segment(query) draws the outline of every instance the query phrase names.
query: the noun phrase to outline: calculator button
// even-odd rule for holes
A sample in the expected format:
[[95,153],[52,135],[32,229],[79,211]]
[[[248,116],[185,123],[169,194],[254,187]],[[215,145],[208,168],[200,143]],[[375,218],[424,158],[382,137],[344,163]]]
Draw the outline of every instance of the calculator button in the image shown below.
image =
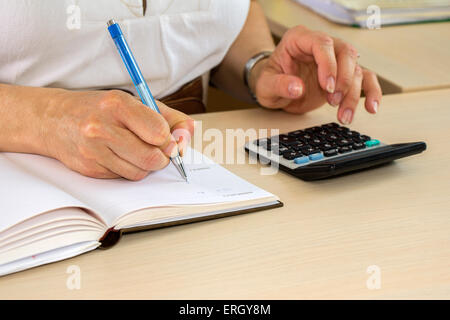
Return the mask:
[[289,141],[284,141],[279,143],[287,147],[294,146],[297,144],[298,144],[299,141],[296,139]]
[[292,151],[288,151],[284,153],[283,154],[283,158],[285,158],[287,160],[294,160],[296,158],[301,156],[302,154],[298,152]]
[[366,141],[365,144],[367,147],[372,147],[380,144],[380,141],[376,139],[372,139],[373,140]]
[[371,140],[372,139],[368,136],[366,135],[362,135],[361,134],[360,139],[364,142]]
[[344,146],[339,148],[338,149],[339,153],[343,153],[350,152],[352,150],[350,146]]
[[323,153],[325,157],[329,157],[334,156],[338,154],[338,150],[336,149],[329,149],[331,150],[327,150],[323,152]]
[[321,139],[319,138],[315,138],[311,140],[310,139],[309,143],[314,146],[319,146],[325,142]]
[[320,126],[316,126],[314,127],[308,128],[304,130],[305,132],[310,134],[314,134],[322,129]]
[[311,154],[310,153],[309,158],[311,161],[315,161],[323,159],[323,157],[324,157],[322,153],[313,153],[315,154]]
[[294,163],[298,164],[302,164],[310,162],[309,161],[309,157],[306,156],[302,156],[294,159]]
[[326,139],[330,142],[335,142],[340,138],[335,134],[331,134],[326,137]]
[[281,155],[286,152],[291,151],[288,148],[284,147],[280,147],[278,148],[272,148],[272,153],[279,155]]
[[289,132],[287,135],[290,137],[297,137],[305,132],[302,130],[295,130],[297,131]]
[[315,134],[317,135],[317,136],[323,139],[327,138],[325,137],[330,133],[327,130],[323,129]]
[[309,145],[301,141],[297,141],[297,142],[290,145],[288,146],[291,148],[298,150],[301,148],[309,146]]
[[301,153],[305,155],[309,155],[311,154],[320,152],[321,151],[311,146],[309,147],[301,148]]
[[310,133],[305,133],[301,135],[298,137],[304,140],[307,141],[308,141],[314,138],[314,136]]
[[279,142],[285,144],[289,144],[297,141],[296,137],[294,137],[283,134],[279,136]]
[[299,142],[295,140],[292,141],[288,142],[282,142],[281,145],[288,147],[294,146]]
[[321,126],[323,128],[330,129],[339,127],[339,124],[338,124],[334,122],[332,123],[325,124]]
[[350,145],[352,142],[351,140],[347,139],[341,139],[337,141],[338,146],[342,146],[341,147]]
[[332,149],[334,149],[336,145],[334,143],[330,143],[326,142],[322,144],[321,143],[320,148],[323,152],[324,151]]
[[333,131],[339,134],[343,134],[348,132],[350,131],[349,128],[343,127],[337,127],[339,128],[334,128]]
[[360,136],[360,133],[355,131],[349,131],[343,134],[343,136],[347,138],[355,138]]
[[354,142],[352,146],[353,150],[358,150],[363,149],[367,146],[364,143],[360,142]]

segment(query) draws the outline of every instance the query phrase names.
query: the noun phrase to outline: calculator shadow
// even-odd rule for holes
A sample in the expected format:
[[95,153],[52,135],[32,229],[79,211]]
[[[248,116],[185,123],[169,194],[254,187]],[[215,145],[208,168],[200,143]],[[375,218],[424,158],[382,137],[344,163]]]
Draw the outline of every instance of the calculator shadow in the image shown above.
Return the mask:
[[[334,181],[348,177],[353,177],[362,183],[367,184],[369,178],[372,182],[381,181],[391,177],[396,176],[402,173],[401,167],[398,166],[394,160],[389,162],[376,165],[369,168],[356,169],[352,171],[314,180],[304,181],[308,183],[319,184],[324,184],[327,182]],[[363,176],[368,179],[360,179]]]

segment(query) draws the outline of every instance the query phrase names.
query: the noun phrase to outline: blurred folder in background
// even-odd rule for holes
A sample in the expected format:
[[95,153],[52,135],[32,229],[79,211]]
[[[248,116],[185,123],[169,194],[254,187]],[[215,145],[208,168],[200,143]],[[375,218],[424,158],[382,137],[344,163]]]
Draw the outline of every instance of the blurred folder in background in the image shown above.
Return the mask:
[[[374,23],[378,22],[379,26],[388,25],[438,21],[446,21],[450,20],[450,0],[348,0],[294,0],[332,21],[341,24],[350,25],[363,28],[372,28]],[[379,12],[379,18],[376,16]]]

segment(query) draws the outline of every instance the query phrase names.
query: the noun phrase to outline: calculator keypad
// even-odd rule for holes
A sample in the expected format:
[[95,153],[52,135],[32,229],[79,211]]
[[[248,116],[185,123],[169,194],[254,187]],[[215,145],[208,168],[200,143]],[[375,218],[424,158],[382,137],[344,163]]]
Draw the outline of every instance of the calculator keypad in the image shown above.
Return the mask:
[[359,152],[367,148],[372,148],[382,145],[379,141],[370,137],[333,122],[301,130],[297,130],[274,137],[261,139],[254,142],[259,147],[276,156],[284,164],[289,163],[293,166],[306,165],[313,161],[318,161],[332,157],[336,157],[353,152]]

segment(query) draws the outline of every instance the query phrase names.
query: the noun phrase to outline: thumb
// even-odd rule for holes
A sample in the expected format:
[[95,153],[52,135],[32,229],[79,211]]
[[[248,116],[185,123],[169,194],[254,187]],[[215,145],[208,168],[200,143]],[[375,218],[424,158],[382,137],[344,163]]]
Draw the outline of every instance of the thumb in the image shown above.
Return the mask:
[[256,90],[259,103],[267,107],[278,108],[284,107],[292,100],[298,99],[302,97],[304,92],[304,83],[299,77],[285,74],[278,74],[266,73],[261,75]]

